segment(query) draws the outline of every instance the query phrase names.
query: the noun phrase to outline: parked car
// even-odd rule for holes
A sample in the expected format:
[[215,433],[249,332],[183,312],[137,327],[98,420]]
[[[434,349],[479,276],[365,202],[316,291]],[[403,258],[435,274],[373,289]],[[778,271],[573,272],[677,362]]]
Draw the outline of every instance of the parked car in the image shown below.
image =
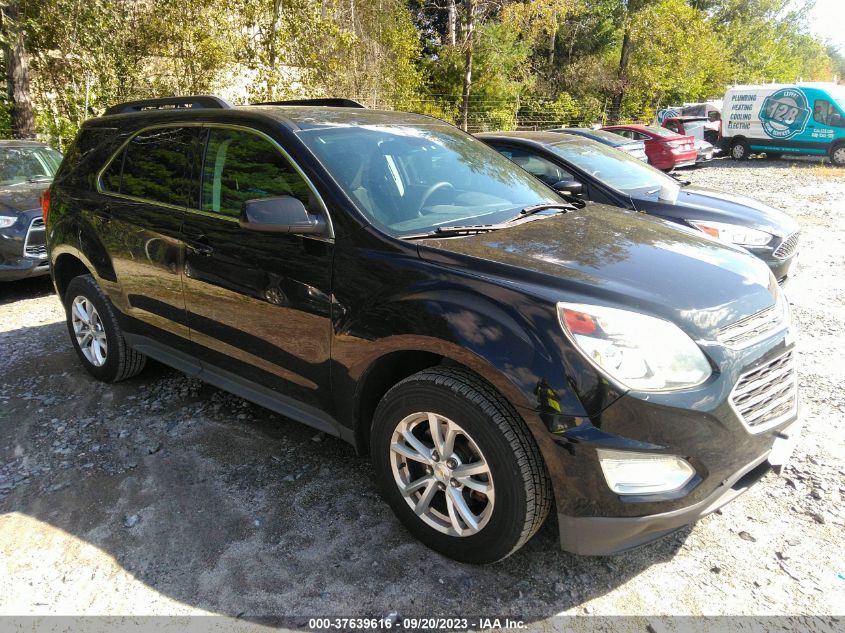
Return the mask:
[[743,247],[764,261],[781,284],[785,283],[796,259],[800,236],[798,223],[785,213],[756,200],[735,194],[716,191],[675,179],[654,168],[586,139],[576,136],[543,132],[495,132],[476,135],[482,140],[546,183],[571,196],[575,195],[593,201],[643,212],[700,231],[729,243]]
[[498,560],[518,550],[540,527],[554,506],[563,548],[580,554],[618,551],[659,537],[697,519],[735,497],[788,455],[798,425],[795,357],[788,308],[768,268],[745,251],[653,218],[599,205],[581,210],[491,148],[449,124],[415,114],[281,102],[235,108],[213,97],[182,97],[121,104],[83,126],[44,202],[53,279],[66,311],[70,340],[87,372],[111,383],[139,373],[148,356],[369,451],[381,493],[404,525],[426,545],[456,559],[478,563]]
[[43,143],[33,141],[1,140],[0,145],[0,281],[9,281],[49,274],[44,228],[39,198],[51,181],[59,166],[63,155]]
[[697,140],[705,141],[713,145],[718,145],[721,124],[721,120],[717,118],[701,117],[672,117],[664,119],[661,126],[679,135],[693,136]]
[[583,128],[556,128],[548,131],[554,132],[572,134],[584,137],[614,148],[624,151],[641,161],[648,162],[648,157],[646,153],[644,141],[630,139],[615,133],[599,129]]
[[696,158],[696,166],[712,160],[714,155],[715,149],[711,143],[697,139],[695,140]]
[[722,148],[737,160],[745,160],[753,153],[765,153],[768,158],[778,158],[784,154],[802,154],[828,157],[836,165],[845,166],[845,86],[832,83],[799,83],[734,86],[727,91],[724,100],[725,107],[724,124],[722,130]]
[[610,126],[602,128],[630,139],[643,141],[650,164],[659,169],[666,171],[695,164],[697,155],[693,137],[679,135],[665,128],[635,124],[626,125]]

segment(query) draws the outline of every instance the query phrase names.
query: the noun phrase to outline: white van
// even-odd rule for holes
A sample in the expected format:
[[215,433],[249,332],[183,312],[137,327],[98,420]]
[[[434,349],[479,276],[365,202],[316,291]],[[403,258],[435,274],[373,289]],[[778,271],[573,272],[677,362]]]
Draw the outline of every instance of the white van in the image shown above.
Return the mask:
[[763,152],[770,158],[777,158],[786,153],[816,155],[828,155],[835,165],[845,165],[845,86],[829,83],[800,83],[736,86],[728,89],[723,102],[721,147],[736,160],[746,159],[752,153]]

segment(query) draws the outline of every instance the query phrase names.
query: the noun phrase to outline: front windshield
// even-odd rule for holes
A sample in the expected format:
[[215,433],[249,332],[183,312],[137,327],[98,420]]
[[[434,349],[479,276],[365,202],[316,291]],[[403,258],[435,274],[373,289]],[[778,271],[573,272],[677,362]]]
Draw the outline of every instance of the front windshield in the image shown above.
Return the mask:
[[12,147],[0,148],[0,185],[12,185],[27,182],[34,182],[52,179],[57,171],[63,156],[57,151],[47,147],[33,146],[35,147]]
[[560,203],[561,199],[551,190],[490,147],[451,126],[434,124],[430,125],[401,125],[319,128],[301,132],[299,136],[371,222],[388,233],[399,236],[431,232],[442,226],[461,226],[502,222],[511,218],[526,206],[545,203]]
[[576,167],[590,174],[613,188],[631,195],[639,195],[655,192],[665,185],[679,186],[677,181],[623,151],[615,149],[586,139],[575,142],[561,142],[549,147],[558,155]]

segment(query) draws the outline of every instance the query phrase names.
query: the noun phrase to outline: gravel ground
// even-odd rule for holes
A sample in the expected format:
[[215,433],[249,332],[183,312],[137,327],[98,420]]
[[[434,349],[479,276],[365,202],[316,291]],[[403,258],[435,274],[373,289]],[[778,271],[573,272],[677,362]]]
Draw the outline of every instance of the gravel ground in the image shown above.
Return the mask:
[[806,427],[793,461],[780,478],[771,473],[747,494],[690,528],[619,557],[579,558],[557,550],[551,521],[523,550],[503,562],[483,568],[457,564],[432,553],[409,536],[378,497],[367,460],[355,456],[352,447],[156,364],[140,376],[115,386],[98,384],[81,369],[70,347],[60,305],[44,279],[0,286],[0,570],[0,614],[219,614],[251,620],[276,615],[516,615],[545,629],[554,614],[633,615],[828,615],[845,613],[845,435],[843,382],[845,378],[845,229],[840,217],[845,196],[845,173],[807,162],[757,161],[739,164],[722,160],[687,174],[696,183],[754,196],[791,212],[803,225],[800,273],[788,292],[800,334],[802,398]]

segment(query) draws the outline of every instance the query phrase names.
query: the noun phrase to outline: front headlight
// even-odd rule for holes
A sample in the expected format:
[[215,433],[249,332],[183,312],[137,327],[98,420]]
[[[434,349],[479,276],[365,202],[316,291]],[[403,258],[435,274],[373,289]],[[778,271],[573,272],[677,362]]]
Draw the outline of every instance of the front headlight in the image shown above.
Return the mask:
[[17,216],[0,216],[0,228],[7,228],[13,226],[17,221]]
[[625,310],[582,304],[561,303],[557,304],[560,323],[578,348],[592,362],[611,377],[628,388],[645,391],[664,391],[692,387],[705,381],[711,374],[711,367],[698,345],[676,325],[664,320]]
[[729,243],[741,246],[764,246],[770,242],[773,236],[767,232],[738,225],[733,224],[709,221],[695,221],[689,220],[690,224],[701,231],[713,237]]

